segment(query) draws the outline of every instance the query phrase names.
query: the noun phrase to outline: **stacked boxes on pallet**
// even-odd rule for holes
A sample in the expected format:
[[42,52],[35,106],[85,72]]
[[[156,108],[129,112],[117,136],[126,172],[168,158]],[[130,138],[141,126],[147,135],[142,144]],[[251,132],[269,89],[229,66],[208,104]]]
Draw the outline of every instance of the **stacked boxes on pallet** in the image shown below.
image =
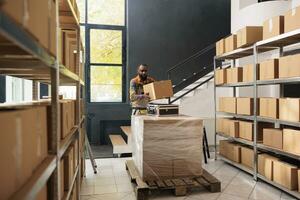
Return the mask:
[[135,165],[143,180],[160,180],[174,178],[185,177],[202,176],[202,147],[203,123],[201,119],[197,118],[183,116],[177,117],[166,117],[144,116],[132,116],[133,146],[133,158]]

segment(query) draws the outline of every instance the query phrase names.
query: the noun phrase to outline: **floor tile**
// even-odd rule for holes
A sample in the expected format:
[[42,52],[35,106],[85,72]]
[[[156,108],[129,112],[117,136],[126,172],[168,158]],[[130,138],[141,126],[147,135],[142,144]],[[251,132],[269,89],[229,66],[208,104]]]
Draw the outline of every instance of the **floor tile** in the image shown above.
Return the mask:
[[81,187],[80,194],[83,195],[93,195],[94,193],[94,186],[89,186],[87,187]]
[[130,195],[130,193],[111,193],[109,194],[93,195],[93,199],[94,198],[98,200],[122,200],[128,198],[126,197]]
[[100,178],[96,178],[94,181],[94,185],[97,186],[111,185],[115,185],[116,183],[114,177],[98,177]]
[[224,191],[225,194],[228,194],[244,198],[248,198],[250,195],[252,191],[254,186],[238,186],[229,184]]
[[246,200],[249,198],[245,198],[232,195],[228,194],[221,194],[219,198],[217,199],[220,200]]
[[134,190],[133,186],[130,184],[124,183],[126,184],[117,184],[117,192],[133,192]]
[[115,184],[113,185],[97,186],[95,186],[94,190],[94,194],[104,194],[115,193],[117,192],[117,188]]
[[295,200],[297,199],[289,195],[284,192],[282,192],[281,196],[281,200]]
[[116,184],[131,184],[131,181],[129,176],[127,175],[128,176],[115,177],[115,180]]
[[219,197],[221,193],[212,193],[208,191],[194,191],[190,193],[189,194],[188,196],[190,200],[215,200]]
[[281,194],[281,192],[275,188],[265,183],[261,182],[257,182],[257,183],[254,188],[250,196],[250,199],[261,200],[280,200]]
[[256,182],[253,178],[253,176],[248,174],[244,172],[241,172],[236,176],[232,180],[230,184],[232,185],[241,186],[248,186],[252,187],[255,186]]

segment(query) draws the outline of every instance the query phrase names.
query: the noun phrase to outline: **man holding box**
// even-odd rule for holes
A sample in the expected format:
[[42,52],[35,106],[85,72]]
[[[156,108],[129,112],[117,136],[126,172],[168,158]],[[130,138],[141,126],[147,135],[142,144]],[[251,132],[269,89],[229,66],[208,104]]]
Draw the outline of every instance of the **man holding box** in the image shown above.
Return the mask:
[[132,107],[138,107],[138,108],[142,107],[146,107],[150,100],[149,96],[148,94],[144,94],[143,86],[147,84],[151,83],[155,81],[153,78],[148,76],[148,65],[146,64],[140,64],[138,68],[138,75],[130,81],[130,99]]

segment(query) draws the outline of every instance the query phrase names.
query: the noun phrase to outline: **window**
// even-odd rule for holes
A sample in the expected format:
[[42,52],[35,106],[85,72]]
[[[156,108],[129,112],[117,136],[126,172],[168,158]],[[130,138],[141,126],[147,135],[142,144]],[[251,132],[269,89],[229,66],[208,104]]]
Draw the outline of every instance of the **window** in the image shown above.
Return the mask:
[[126,21],[125,14],[126,4],[125,0],[87,0],[87,7],[88,13],[87,18],[84,23],[81,24],[85,31],[86,36],[86,55],[87,79],[88,86],[86,91],[89,95],[87,98],[89,102],[124,102],[126,93],[125,78],[126,50]]

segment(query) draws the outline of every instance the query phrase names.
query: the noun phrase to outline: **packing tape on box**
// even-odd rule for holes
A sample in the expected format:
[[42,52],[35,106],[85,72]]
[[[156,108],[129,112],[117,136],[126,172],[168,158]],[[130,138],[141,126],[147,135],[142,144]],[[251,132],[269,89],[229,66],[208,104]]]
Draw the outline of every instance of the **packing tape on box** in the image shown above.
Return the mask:
[[17,185],[20,183],[20,179],[22,176],[22,168],[21,170],[23,159],[24,159],[22,156],[23,143],[22,142],[22,123],[21,116],[17,115],[19,116],[16,116],[16,133],[15,131],[16,137],[16,148],[14,149],[14,153],[13,153],[15,157],[16,163],[16,179],[15,181]]
[[272,32],[273,28],[273,19],[269,19],[269,32]]

